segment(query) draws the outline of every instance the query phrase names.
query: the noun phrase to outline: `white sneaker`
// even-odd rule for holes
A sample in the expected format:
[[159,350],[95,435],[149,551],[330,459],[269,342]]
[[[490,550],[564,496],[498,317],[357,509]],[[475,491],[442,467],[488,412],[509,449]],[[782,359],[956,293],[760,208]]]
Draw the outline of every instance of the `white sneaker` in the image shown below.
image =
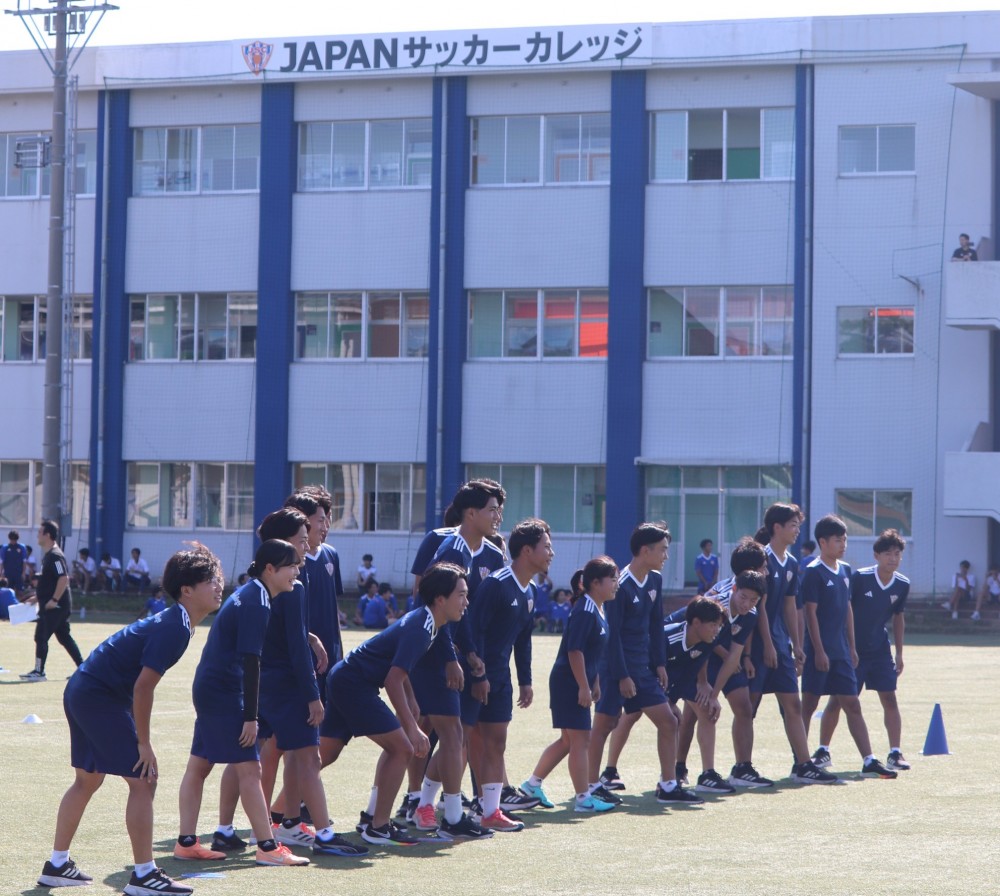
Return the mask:
[[301,822],[297,826],[290,828],[286,828],[282,823],[272,828],[277,842],[288,846],[311,846],[314,844],[315,836],[314,830],[309,826]]
[[974,611],[971,616],[971,620],[974,621],[980,621],[981,619],[981,615],[978,611]]
[[952,620],[956,620],[959,618],[958,613],[957,611],[953,611],[951,615]]
[[951,605],[950,601],[945,601],[940,604],[941,608],[946,609],[946,610],[951,609]]

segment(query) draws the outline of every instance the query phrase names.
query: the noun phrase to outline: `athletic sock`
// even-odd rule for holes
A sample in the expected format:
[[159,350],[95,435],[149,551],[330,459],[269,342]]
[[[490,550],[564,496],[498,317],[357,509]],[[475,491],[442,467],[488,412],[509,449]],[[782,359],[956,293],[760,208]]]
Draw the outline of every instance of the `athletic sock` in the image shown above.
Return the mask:
[[874,754],[870,754],[866,756],[865,756],[862,763],[866,764],[875,759],[875,758]]
[[675,789],[678,785],[677,779],[671,779],[666,781],[662,780],[659,783],[659,785],[664,792],[669,792]]
[[282,823],[284,817],[283,813],[271,811],[270,814],[272,825],[276,825]]
[[901,749],[897,746],[892,746],[894,747],[890,747],[890,753],[901,753]]
[[177,838],[178,844],[184,847],[189,847],[194,846],[197,842],[197,837],[194,835],[182,835]]
[[588,790],[588,792],[576,794],[576,803],[581,804],[585,803],[591,796],[591,794]]
[[277,847],[277,842],[273,839],[269,838],[258,842],[258,848],[263,851],[266,852],[274,851]]
[[450,824],[455,824],[459,822],[463,814],[462,802],[460,793],[450,794],[445,793],[443,796],[444,802],[444,812],[445,820]]
[[373,786],[370,792],[369,802],[366,810],[368,815],[374,817],[378,791],[378,786]]
[[317,840],[325,841],[329,841],[335,836],[335,832],[331,826],[327,826],[319,830],[317,830],[315,835]]
[[533,774],[528,778],[528,783],[533,787],[540,787],[542,784],[544,779]]
[[588,792],[591,793],[595,790],[602,786],[601,782],[597,781],[589,784],[588,787]]
[[281,823],[284,829],[289,830],[298,826],[301,822],[301,816],[291,817],[285,816]]
[[441,782],[434,781],[425,776],[423,780],[422,787],[419,796],[419,806],[430,805],[434,805],[436,801],[438,791],[441,786]]
[[499,809],[502,787],[501,783],[482,784],[483,796],[482,804],[484,817],[489,817],[496,813]]
[[235,830],[233,825],[222,825],[220,824],[217,828],[217,832],[226,837],[231,837],[235,835]]
[[59,868],[65,865],[69,858],[69,850],[64,851],[53,850],[51,855],[50,862],[55,868]]
[[829,746],[820,744],[818,748],[819,750],[823,750],[829,752]]
[[157,867],[154,860],[150,862],[135,865],[134,872],[137,878],[141,879],[152,873]]

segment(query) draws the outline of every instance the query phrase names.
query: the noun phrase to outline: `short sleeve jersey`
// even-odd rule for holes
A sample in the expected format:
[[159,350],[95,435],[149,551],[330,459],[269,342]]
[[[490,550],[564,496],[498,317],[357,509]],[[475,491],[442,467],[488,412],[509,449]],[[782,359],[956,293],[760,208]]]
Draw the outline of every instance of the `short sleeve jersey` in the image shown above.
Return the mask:
[[699,553],[695,560],[695,568],[696,572],[701,574],[701,579],[708,583],[713,584],[719,572],[719,559],[717,555],[711,554],[705,557],[704,553]]
[[[804,604],[812,603],[816,605],[816,613],[823,650],[831,660],[849,660],[849,651],[845,627],[851,592],[850,583],[852,571],[850,566],[837,560],[837,569],[830,568],[818,557],[807,568],[802,580],[802,598]],[[814,655],[815,649],[807,624],[805,650],[808,657]]]
[[686,622],[670,624],[664,629],[667,673],[669,678],[678,677],[689,679],[695,675],[708,659],[711,652],[711,645],[703,642],[688,643],[688,627]]
[[191,637],[190,618],[181,604],[174,604],[162,612],[135,622],[115,633],[95,648],[81,666],[79,672],[92,682],[98,683],[112,698],[124,704],[131,704],[135,683],[144,667],[162,675],[179,660],[189,645]]
[[420,658],[428,651],[438,634],[432,614],[426,606],[421,606],[402,617],[387,628],[352,650],[344,660],[346,667],[357,674],[369,684],[381,689],[391,668],[398,667],[408,674]]
[[593,682],[597,674],[600,659],[606,648],[608,640],[608,626],[606,617],[603,611],[590,596],[585,594],[574,603],[565,627],[553,668],[572,674],[569,663],[568,653],[572,651],[582,652],[587,682]]
[[422,575],[431,564],[436,553],[442,542],[449,536],[457,532],[458,527],[445,527],[432,530],[426,534],[417,550],[410,572],[414,575]]
[[[47,551],[43,559],[37,589],[38,606],[42,608],[53,596],[59,579],[68,575],[68,567],[66,558],[58,546],[55,545]],[[71,606],[71,597],[70,588],[66,587],[58,603],[60,608],[69,610]]]
[[473,642],[477,653],[486,665],[486,677],[491,683],[503,683],[510,680],[510,658],[513,650],[519,686],[531,685],[531,633],[534,623],[534,584],[521,585],[510,567],[505,567],[488,576],[478,588],[477,594],[468,611]]
[[448,562],[456,564],[466,570],[467,574],[469,609],[459,622],[448,626],[449,637],[458,645],[460,655],[464,656],[474,649],[470,625],[470,616],[480,585],[489,575],[505,566],[503,554],[490,542],[484,539],[477,551],[473,552],[461,534],[457,530],[442,541],[428,566],[440,562]]
[[765,548],[768,572],[766,608],[773,644],[778,651],[783,651],[790,639],[784,619],[785,599],[789,596],[797,596],[799,591],[798,564],[794,556],[786,551],[784,562],[779,560],[768,544]]
[[662,578],[659,572],[649,572],[643,582],[638,581],[627,567],[619,577],[619,586],[615,599],[605,606],[609,628],[609,641],[606,658],[606,663],[611,679],[618,681],[626,677],[634,677],[664,663],[662,595]]
[[895,571],[888,585],[883,586],[877,574],[877,567],[871,566],[855,571],[850,580],[851,602],[853,612],[856,649],[861,656],[875,654],[888,647],[889,641],[886,625],[893,616],[904,612],[910,588],[909,579]]
[[306,555],[301,577],[306,594],[308,630],[319,638],[327,652],[331,665],[341,658],[342,645],[337,598],[342,591],[339,556],[331,545],[322,544],[314,554]]
[[261,655],[271,611],[271,603],[267,589],[259,580],[252,579],[227,598],[216,616],[209,633],[194,679],[194,688],[204,695],[219,694],[221,707],[229,705],[226,695],[242,694],[243,673],[242,658],[246,655]]
[[272,604],[261,650],[261,689],[273,693],[279,691],[297,695],[301,700],[308,702],[320,699],[313,661],[313,654],[308,642],[307,614],[305,588],[301,582],[297,582],[291,592],[279,596]]
[[25,561],[27,556],[25,547],[17,542],[9,542],[0,548],[0,556],[5,576],[12,581],[20,581],[23,575]]
[[710,595],[722,605],[724,611],[723,622],[719,635],[715,643],[723,648],[728,652],[734,643],[744,645],[756,628],[757,622],[757,613],[755,608],[744,614],[732,616],[731,601],[735,585],[735,577],[729,577],[712,590]]

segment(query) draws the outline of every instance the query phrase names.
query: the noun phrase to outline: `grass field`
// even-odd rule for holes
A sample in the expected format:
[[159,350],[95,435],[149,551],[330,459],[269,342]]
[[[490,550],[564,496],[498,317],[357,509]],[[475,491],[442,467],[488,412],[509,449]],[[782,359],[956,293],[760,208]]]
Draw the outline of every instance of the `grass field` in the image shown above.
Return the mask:
[[[669,810],[657,805],[651,795],[658,774],[651,725],[637,725],[619,768],[628,786],[623,807],[603,817],[579,816],[570,811],[571,785],[563,765],[545,785],[558,808],[524,813],[527,830],[479,843],[428,843],[351,860],[322,857],[304,869],[263,869],[242,858],[197,868],[169,857],[178,824],[177,787],[186,762],[193,722],[189,685],[206,636],[202,628],[182,661],[160,682],[154,707],[153,742],[160,768],[155,835],[157,861],[172,875],[205,870],[225,876],[194,881],[199,896],[244,896],[247,892],[304,896],[339,894],[509,893],[738,894],[859,896],[1000,893],[1000,788],[992,774],[992,761],[1000,751],[1000,704],[996,698],[1000,650],[996,638],[919,637],[909,644],[900,692],[904,724],[904,751],[914,767],[895,781],[856,779],[860,762],[843,721],[833,744],[834,770],[845,775],[844,787],[799,787],[786,781],[791,762],[774,701],[766,697],[756,723],[755,764],[762,773],[780,780],[774,789],[708,799],[703,807]],[[21,684],[16,675],[32,667],[32,626],[0,626],[0,661],[9,671],[0,675],[0,785],[10,836],[0,856],[0,894],[40,893],[34,882],[49,850],[57,805],[71,778],[67,727],[60,705],[65,677],[73,670],[69,658],[53,639],[45,684]],[[78,864],[96,879],[90,893],[121,891],[132,863],[123,824],[126,787],[110,777],[91,805],[71,850]],[[535,638],[536,704],[526,711],[515,711],[507,753],[510,776],[520,783],[553,735],[547,705],[547,676],[559,641],[555,635]],[[337,830],[351,830],[366,801],[376,756],[373,744],[354,742],[324,776]],[[951,756],[919,755],[934,705],[941,702]],[[84,654],[121,625],[89,619],[72,627]],[[878,756],[887,751],[877,698],[867,695],[862,699]],[[218,774],[208,780],[200,833],[214,829]],[[732,760],[726,713],[719,736],[718,770],[726,771]],[[362,635],[350,630],[346,645],[357,644]],[[32,712],[43,724],[21,723]]]

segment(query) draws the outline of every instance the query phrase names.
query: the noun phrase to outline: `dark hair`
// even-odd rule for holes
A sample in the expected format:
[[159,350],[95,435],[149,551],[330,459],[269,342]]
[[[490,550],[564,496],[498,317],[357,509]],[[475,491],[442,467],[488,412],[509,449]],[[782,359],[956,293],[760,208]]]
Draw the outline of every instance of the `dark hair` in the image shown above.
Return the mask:
[[391,593],[392,589],[390,583],[386,582],[379,584],[378,589],[378,594],[384,594]]
[[480,479],[475,479],[467,482],[459,488],[452,500],[451,507],[458,512],[460,519],[464,516],[466,509],[482,509],[487,506],[491,498],[495,498],[502,508],[506,495],[504,489],[497,483],[492,480]]
[[373,555],[369,553],[367,553],[362,556],[362,561],[373,561]]
[[257,530],[257,535],[261,542],[278,539],[287,540],[295,536],[304,525],[308,532],[310,525],[306,515],[302,510],[296,507],[287,506],[270,513],[264,518]]
[[8,534],[8,539],[12,541],[19,541],[19,531],[15,529],[11,529]]
[[959,567],[971,567],[971,566],[970,562],[966,560],[962,560],[959,565],[961,566]]
[[688,604],[685,610],[685,622],[689,623],[695,620],[706,622],[717,622],[723,618],[723,610],[721,604],[715,599],[699,595],[693,598]]
[[8,580],[4,576],[0,575],[0,588],[6,588],[9,584]]
[[877,554],[888,550],[892,548],[897,548],[901,551],[905,550],[905,541],[896,529],[892,528],[883,531],[875,541],[873,547],[873,552]]
[[111,554],[108,552],[104,552],[106,553],[103,553],[101,558],[103,563],[103,561],[110,561],[111,559]]
[[574,573],[572,581],[577,583],[573,590],[571,600],[575,603],[578,598],[589,591],[591,585],[596,581],[609,576],[617,576],[619,570],[613,559],[605,555],[600,555],[589,560],[582,569],[578,570]]
[[379,585],[378,581],[372,576],[369,576],[365,582],[364,587],[366,591],[374,585],[378,589]]
[[506,560],[507,554],[507,544],[501,533],[492,533],[483,537],[488,541],[498,548]]
[[428,607],[432,606],[435,599],[440,596],[449,597],[454,591],[460,579],[467,580],[467,573],[463,568],[454,563],[440,562],[434,564],[428,568],[421,578],[418,588],[417,603]]
[[583,594],[583,569],[578,569],[572,576],[570,580],[570,588],[571,600],[575,601],[579,597]]
[[813,552],[816,548],[816,543],[811,540],[807,540],[802,543],[803,550],[809,553]]
[[51,539],[56,542],[58,542],[60,533],[60,529],[58,525],[54,520],[46,519],[40,523],[40,530],[44,532]]
[[197,542],[185,542],[189,548],[176,552],[168,559],[163,571],[161,589],[177,602],[181,596],[181,591],[184,586],[194,586],[206,582],[223,579],[221,562],[207,547]]
[[320,502],[311,494],[304,491],[294,493],[287,498],[283,507],[297,510],[309,517],[316,513],[322,506]]
[[730,559],[730,566],[734,576],[749,570],[759,570],[767,561],[765,552],[762,545],[756,540],[748,536],[742,536],[732,552]]
[[131,553],[136,553],[137,555],[141,555],[141,549],[137,547],[133,547],[130,552]]
[[837,516],[832,514],[828,514],[821,518],[816,524],[814,531],[814,535],[817,541],[831,537],[847,535],[847,527],[843,520]]
[[257,550],[253,561],[247,569],[247,575],[254,578],[259,578],[263,573],[267,565],[271,565],[276,569],[299,565],[297,550],[288,542],[281,539],[269,539],[264,541]]
[[700,549],[704,550],[707,545],[712,545],[714,544],[713,540],[709,538],[704,538],[706,539],[702,539],[699,545]]
[[550,533],[550,528],[544,521],[536,518],[529,518],[520,522],[512,529],[508,543],[511,559],[516,559],[524,547],[534,547],[542,540],[543,536]]
[[459,526],[461,522],[461,513],[450,503],[446,508],[443,515],[443,523],[445,527],[451,527],[451,528]]
[[643,546],[655,544],[666,539],[669,546],[672,539],[669,529],[664,521],[657,522],[644,522],[635,527],[630,537],[630,550],[633,557],[637,556]]
[[89,558],[89,553],[90,553],[88,548],[79,548],[78,554],[86,558]]
[[959,237],[961,238],[963,237],[966,239],[971,239],[967,233],[960,233]]
[[804,514],[798,505],[790,503],[777,502],[770,505],[765,512],[762,527],[767,533],[768,542],[774,533],[774,527],[779,524],[784,525],[795,520],[802,522],[804,518]]
[[734,590],[745,589],[753,590],[763,599],[767,589],[767,581],[765,576],[756,570],[747,570],[737,574],[734,584]]
[[[329,492],[324,486],[316,484],[299,486],[284,502],[284,506],[293,506],[303,510],[299,505],[297,499],[301,496],[306,497],[315,503],[318,507],[322,507],[327,514],[332,514],[332,497]],[[315,508],[306,514],[311,515],[316,512]]]

